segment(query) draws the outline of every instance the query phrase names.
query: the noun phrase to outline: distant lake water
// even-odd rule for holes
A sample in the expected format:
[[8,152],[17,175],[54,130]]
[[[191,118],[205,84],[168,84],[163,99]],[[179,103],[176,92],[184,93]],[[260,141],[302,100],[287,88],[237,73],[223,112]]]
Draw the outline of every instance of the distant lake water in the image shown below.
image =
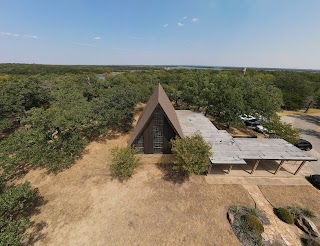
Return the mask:
[[97,77],[101,80],[105,80],[106,79],[104,75],[102,74],[97,74]]

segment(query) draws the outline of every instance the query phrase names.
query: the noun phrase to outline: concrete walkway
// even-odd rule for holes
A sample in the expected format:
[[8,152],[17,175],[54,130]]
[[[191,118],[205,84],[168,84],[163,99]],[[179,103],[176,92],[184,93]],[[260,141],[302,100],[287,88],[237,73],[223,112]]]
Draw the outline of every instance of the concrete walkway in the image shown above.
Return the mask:
[[262,211],[263,211],[270,222],[270,225],[264,225],[265,230],[262,235],[263,239],[269,242],[273,245],[277,242],[277,245],[297,246],[301,246],[299,229],[294,225],[290,225],[283,222],[274,214],[272,205],[269,203],[257,185],[242,185],[248,192],[256,203],[257,207]]

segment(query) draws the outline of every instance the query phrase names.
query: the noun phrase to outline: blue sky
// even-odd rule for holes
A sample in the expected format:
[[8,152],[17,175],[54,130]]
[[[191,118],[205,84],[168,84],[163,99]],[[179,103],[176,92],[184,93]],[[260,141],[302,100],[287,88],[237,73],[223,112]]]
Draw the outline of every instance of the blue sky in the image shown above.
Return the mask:
[[139,64],[237,66],[244,67],[272,67],[320,69],[320,0],[173,0],[66,0],[0,0],[0,62],[58,64]]

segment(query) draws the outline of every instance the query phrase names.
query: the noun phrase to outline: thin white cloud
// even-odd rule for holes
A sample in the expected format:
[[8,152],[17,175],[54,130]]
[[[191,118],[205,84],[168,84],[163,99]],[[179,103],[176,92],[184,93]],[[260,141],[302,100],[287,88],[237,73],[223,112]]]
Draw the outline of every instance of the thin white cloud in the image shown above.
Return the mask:
[[103,38],[99,36],[97,36],[93,38],[95,39],[93,40],[101,40]]
[[168,27],[169,24],[166,24],[162,26],[165,28]]
[[184,16],[183,19],[187,19],[187,16]]
[[127,38],[132,39],[144,39],[142,37],[134,36],[130,36]]
[[39,39],[39,37],[35,35],[29,35],[21,34],[6,32],[0,32],[0,36],[16,37],[26,38]]
[[195,23],[199,21],[199,18],[196,18],[196,17],[191,20],[191,21]]
[[96,47],[94,45],[85,43],[73,42],[71,43],[78,46],[89,47]]
[[178,21],[177,26],[180,27],[184,26],[184,23],[179,22]]

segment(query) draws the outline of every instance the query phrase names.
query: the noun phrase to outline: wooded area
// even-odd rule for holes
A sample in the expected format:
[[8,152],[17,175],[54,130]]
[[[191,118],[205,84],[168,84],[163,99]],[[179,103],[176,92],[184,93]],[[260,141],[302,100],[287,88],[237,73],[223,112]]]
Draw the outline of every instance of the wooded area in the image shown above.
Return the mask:
[[[292,110],[305,109],[309,107],[320,107],[320,73],[310,72],[266,71],[256,71],[248,69],[245,75],[239,70],[199,70],[177,69],[167,70],[160,67],[94,66],[62,66],[15,64],[0,64],[0,164],[1,172],[0,181],[1,191],[7,191],[6,182],[32,167],[43,167],[52,172],[58,172],[68,167],[80,156],[88,143],[111,130],[122,131],[130,131],[133,118],[134,107],[137,103],[146,101],[157,84],[161,83],[177,109],[193,109],[202,111],[213,116],[215,120],[230,126],[243,124],[238,115],[250,114],[263,119],[271,119],[276,118],[276,112],[282,108]],[[24,218],[24,222],[19,222],[20,217],[14,212],[11,214],[1,214],[2,228],[12,228],[6,232],[13,239],[17,237],[22,240],[21,234],[27,226],[28,217]],[[32,188],[26,184],[24,189],[12,188],[16,195],[12,201],[3,199],[0,205],[11,204],[32,193]],[[97,74],[107,73],[105,80],[98,79]],[[22,207],[32,202],[30,197]],[[114,75],[110,72],[120,72]]]
[[[96,66],[65,66],[31,65],[3,64],[0,67],[0,138],[1,155],[0,164],[4,171],[3,177],[14,170],[16,166],[26,163],[33,166],[45,166],[51,171],[60,170],[66,167],[78,157],[88,142],[110,129],[121,130],[125,131],[130,129],[133,115],[133,109],[137,102],[145,102],[156,85],[160,82],[177,109],[191,109],[200,110],[213,116],[216,120],[229,126],[243,124],[239,118],[239,114],[250,114],[268,119],[275,117],[275,113],[283,108],[293,110],[305,108],[311,106],[320,107],[320,73],[275,71],[261,71],[247,70],[245,77],[241,70],[191,70],[183,69],[124,72],[111,76],[106,76],[105,80],[98,79],[95,72],[102,67]],[[116,66],[116,70],[124,70],[129,68]],[[27,75],[20,75],[24,69]],[[18,74],[12,75],[16,70]]]

